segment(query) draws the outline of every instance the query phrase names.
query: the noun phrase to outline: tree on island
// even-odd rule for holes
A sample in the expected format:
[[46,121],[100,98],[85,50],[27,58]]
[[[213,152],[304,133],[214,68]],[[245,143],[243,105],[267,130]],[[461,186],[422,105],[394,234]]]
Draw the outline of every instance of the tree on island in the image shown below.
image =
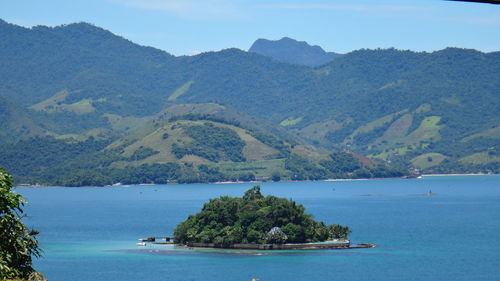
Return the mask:
[[45,280],[41,274],[36,272],[32,266],[32,257],[39,257],[41,253],[35,236],[39,233],[28,229],[21,220],[24,215],[22,207],[26,202],[21,195],[12,192],[12,180],[9,174],[0,167],[0,263],[0,280],[38,280]]
[[224,196],[214,199],[204,204],[202,211],[194,215],[190,215],[187,220],[179,224],[174,231],[175,241],[180,244],[195,243],[213,243],[217,247],[228,247],[233,244],[239,243],[260,244],[303,243],[310,242],[320,242],[335,239],[347,239],[350,232],[348,227],[334,224],[328,226],[321,222],[315,221],[310,214],[306,214],[304,206],[293,201],[273,196],[263,196],[260,191],[260,186],[255,186],[245,192],[242,198]]

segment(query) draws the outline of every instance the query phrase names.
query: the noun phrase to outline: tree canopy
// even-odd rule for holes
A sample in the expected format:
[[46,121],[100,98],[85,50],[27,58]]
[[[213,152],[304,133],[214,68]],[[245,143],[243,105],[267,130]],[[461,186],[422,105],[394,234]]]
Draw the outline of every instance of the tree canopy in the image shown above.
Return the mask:
[[24,215],[22,207],[26,202],[21,195],[12,192],[12,181],[10,175],[0,168],[0,262],[0,280],[5,280],[21,278],[22,279],[27,279],[31,277],[36,273],[32,266],[32,257],[39,257],[41,253],[36,237],[38,232],[28,229],[21,220]]
[[[430,53],[385,49],[353,51],[315,68],[285,63],[255,53],[233,49],[176,57],[156,49],[140,46],[93,25],[82,23],[53,27],[23,28],[0,20],[0,66],[0,146],[0,165],[8,169],[18,181],[53,185],[70,182],[81,184],[76,175],[84,173],[98,185],[113,182],[102,169],[99,177],[92,176],[97,168],[135,166],[129,158],[130,148],[126,149],[126,156],[104,148],[118,139],[124,144],[133,138],[155,147],[133,155],[134,161],[157,153],[157,157],[150,157],[148,164],[183,163],[187,158],[194,164],[200,162],[217,166],[229,161],[239,168],[252,161],[286,159],[287,172],[280,161],[254,163],[267,169],[266,173],[254,171],[256,178],[270,177],[276,169],[285,180],[330,178],[329,172],[342,177],[378,177],[382,175],[399,176],[395,169],[379,166],[376,171],[358,170],[351,171],[327,162],[313,166],[292,155],[304,150],[293,145],[300,144],[325,156],[325,152],[346,150],[406,167],[416,167],[427,173],[500,172],[500,162],[498,140],[500,133],[500,78],[500,52],[484,53],[473,50],[450,48]],[[181,120],[212,120],[214,124],[226,119],[226,126],[217,125],[213,128],[199,125],[178,134],[166,129],[161,140],[145,139],[152,131],[145,130],[145,125],[157,126],[170,118]],[[86,160],[103,163],[97,167],[73,168]],[[244,133],[227,130],[239,124],[255,129]],[[269,147],[266,154],[254,146],[255,141],[248,134]],[[215,175],[200,175],[196,181],[215,180]],[[20,157],[17,150],[30,159],[29,163],[16,161]],[[171,180],[190,182],[196,178],[182,176]],[[420,161],[432,154],[441,154],[433,161]],[[35,136],[53,136],[56,140],[43,137],[34,141],[27,139]],[[92,141],[80,141],[89,135],[100,136]],[[279,40],[289,46],[293,39]],[[315,155],[314,151],[306,151],[302,156]],[[172,144],[181,134],[183,142]],[[279,54],[290,56],[293,52],[287,51]],[[68,159],[74,162],[63,167]],[[229,173],[237,179],[242,175]],[[73,143],[64,143],[74,137]],[[300,43],[306,49],[312,48]]]
[[179,224],[174,231],[176,243],[214,243],[216,247],[226,247],[238,243],[262,244],[271,243],[294,243],[317,242],[333,239],[347,238],[350,232],[348,227],[335,224],[328,226],[313,219],[312,215],[305,213],[304,206],[293,201],[273,196],[263,196],[260,191],[260,186],[255,186],[245,192],[242,198],[224,196],[211,200],[203,206],[202,211],[194,215],[190,215],[187,220]]

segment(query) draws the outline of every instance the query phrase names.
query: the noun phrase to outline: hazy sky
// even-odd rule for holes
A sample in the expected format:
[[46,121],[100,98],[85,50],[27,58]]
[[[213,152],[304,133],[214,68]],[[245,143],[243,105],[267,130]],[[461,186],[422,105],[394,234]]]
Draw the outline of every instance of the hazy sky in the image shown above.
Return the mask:
[[83,21],[102,27],[137,43],[162,49],[176,55],[190,54],[233,47],[247,50],[257,38],[277,39],[286,36],[320,46],[326,50],[343,53],[362,48],[391,48],[432,51],[450,46],[479,49],[485,51],[500,51],[500,5],[480,4],[434,0],[346,0],[342,1],[308,0],[143,0],[0,0],[0,17],[8,22],[28,27],[35,25],[46,25],[53,26]]

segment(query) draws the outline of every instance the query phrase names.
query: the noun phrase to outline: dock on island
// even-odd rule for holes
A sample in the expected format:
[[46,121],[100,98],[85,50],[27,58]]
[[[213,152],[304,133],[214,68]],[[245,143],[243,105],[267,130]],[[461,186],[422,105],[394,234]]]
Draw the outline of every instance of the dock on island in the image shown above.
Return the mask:
[[174,239],[174,237],[170,236],[152,236],[147,238],[143,238],[137,239],[142,242],[146,242],[154,244],[175,244]]

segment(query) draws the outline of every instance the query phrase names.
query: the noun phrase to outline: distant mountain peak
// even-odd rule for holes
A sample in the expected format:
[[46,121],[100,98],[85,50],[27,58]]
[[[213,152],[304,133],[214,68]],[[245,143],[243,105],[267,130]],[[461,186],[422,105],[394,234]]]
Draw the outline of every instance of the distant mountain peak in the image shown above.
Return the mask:
[[313,67],[325,64],[331,61],[340,54],[325,51],[319,46],[311,45],[304,41],[298,41],[289,37],[284,37],[278,40],[258,39],[254,42],[249,51],[273,58],[279,61],[288,63],[308,66]]
[[[276,41],[290,41],[302,43],[305,43],[308,44],[304,41],[299,41],[289,37],[286,36]],[[261,40],[266,40],[268,39],[258,39]],[[270,41],[271,41],[273,40],[268,40]]]
[[285,36],[278,40],[273,41],[273,40],[262,39],[258,39],[258,40],[262,40],[274,42],[290,43],[300,45],[312,47],[316,47],[319,48],[324,51],[320,46],[315,45],[311,45],[306,42],[307,41],[302,41],[296,40],[292,38],[288,37]]

